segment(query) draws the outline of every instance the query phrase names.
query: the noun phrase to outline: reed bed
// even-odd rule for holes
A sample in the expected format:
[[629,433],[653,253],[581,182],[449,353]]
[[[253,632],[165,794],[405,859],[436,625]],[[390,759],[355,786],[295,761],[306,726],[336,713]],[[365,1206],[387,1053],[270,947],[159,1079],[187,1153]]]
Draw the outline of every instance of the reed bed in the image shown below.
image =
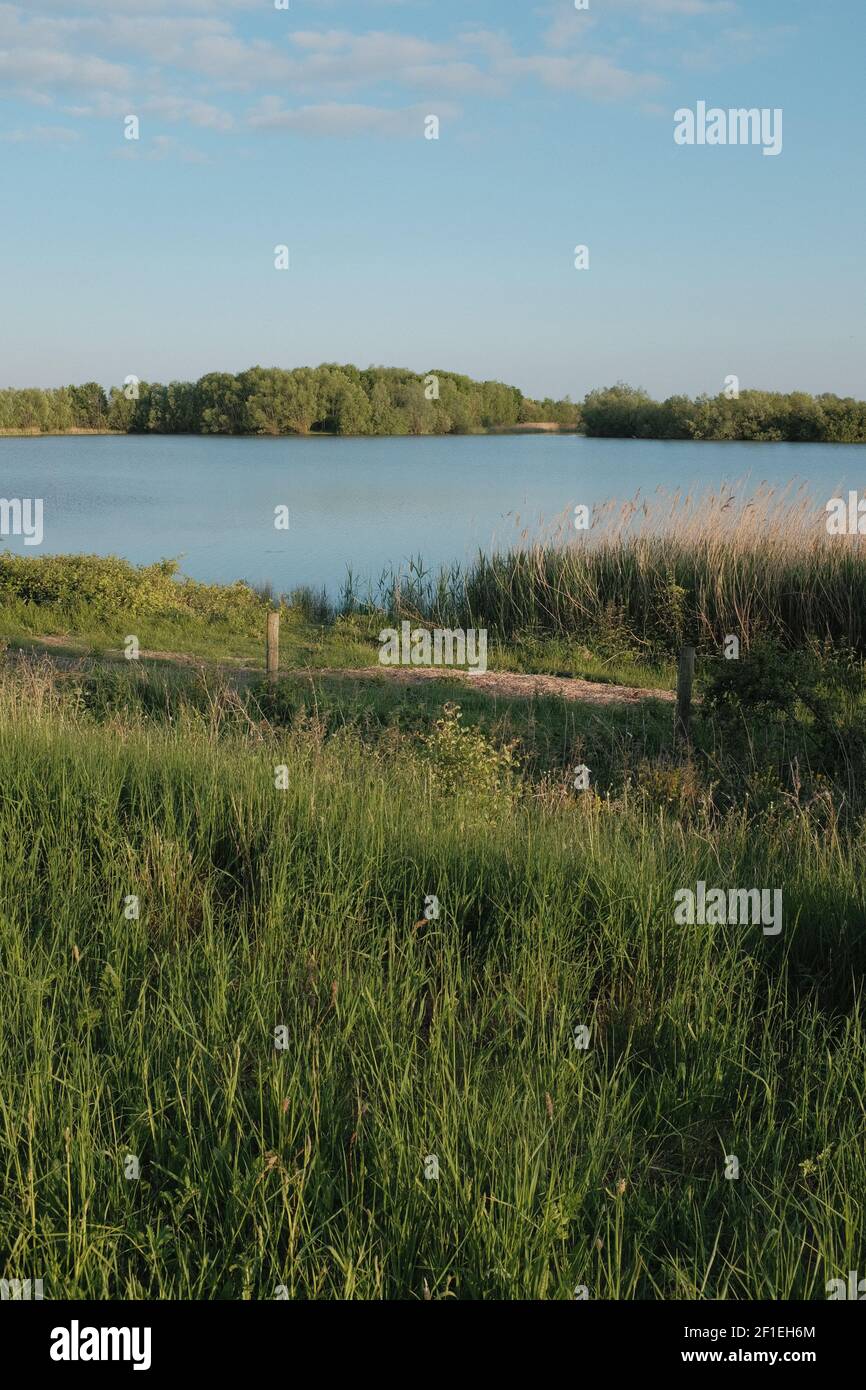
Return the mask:
[[[542,530],[525,528],[511,546],[478,556],[471,566],[455,566],[431,575],[420,562],[382,575],[370,603],[385,612],[451,626],[487,627],[504,643],[533,633],[589,640],[614,636],[639,651],[668,655],[685,639],[717,649],[727,634],[736,634],[747,651],[758,638],[771,638],[791,646],[830,640],[866,654],[866,545],[862,536],[832,536],[827,533],[825,513],[806,492],[762,487],[751,493],[739,488],[698,494],[637,496],[624,503],[610,502],[593,510],[591,528],[576,533],[567,517]],[[343,607],[359,605],[350,582]]]

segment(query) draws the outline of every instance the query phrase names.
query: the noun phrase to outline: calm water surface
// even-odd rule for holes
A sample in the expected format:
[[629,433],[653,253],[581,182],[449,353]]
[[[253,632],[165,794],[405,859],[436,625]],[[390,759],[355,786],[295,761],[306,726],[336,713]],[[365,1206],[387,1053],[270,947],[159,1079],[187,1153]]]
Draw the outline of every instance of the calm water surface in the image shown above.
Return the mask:
[[[207,581],[271,581],[280,592],[305,583],[337,593],[350,567],[365,585],[385,568],[422,556],[426,568],[471,559],[478,549],[511,543],[525,527],[533,533],[582,503],[592,506],[608,499],[746,483],[749,492],[763,482],[779,487],[803,485],[820,502],[866,485],[866,446],[710,443],[586,439],[579,436],[534,435],[396,439],[153,437],[77,437],[0,439],[0,497],[44,499],[44,539],[41,547],[25,546],[21,537],[0,537],[0,545],[26,554],[76,552],[117,554],[139,564],[174,556],[188,575]],[[290,509],[290,531],[274,530],[274,508],[281,503]]]

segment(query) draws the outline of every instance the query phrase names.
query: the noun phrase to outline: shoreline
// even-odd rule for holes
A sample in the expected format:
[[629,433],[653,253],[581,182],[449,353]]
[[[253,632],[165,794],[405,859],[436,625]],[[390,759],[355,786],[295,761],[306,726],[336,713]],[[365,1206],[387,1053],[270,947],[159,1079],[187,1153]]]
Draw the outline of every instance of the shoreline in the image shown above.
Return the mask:
[[533,423],[515,426],[500,426],[457,433],[433,434],[353,434],[330,431],[293,432],[281,434],[163,431],[131,431],[80,429],[59,431],[17,430],[0,429],[0,439],[95,438],[158,438],[282,440],[347,439],[398,439],[407,441],[425,439],[460,439],[499,436],[551,435],[571,435],[596,441],[600,440],[641,443],[741,445],[767,446],[794,445],[798,446],[817,445],[836,448],[863,447],[866,441],[848,440],[750,439],[715,438],[710,436],[695,438],[601,434],[593,435],[580,428],[548,423]]
[[103,437],[175,437],[213,439],[222,438],[245,439],[313,439],[317,438],[340,439],[356,438],[375,439],[467,438],[495,435],[551,434],[555,433],[580,435],[584,433],[580,428],[548,422],[532,422],[513,426],[497,426],[484,429],[438,434],[431,433],[385,434],[355,434],[318,430],[303,433],[294,431],[280,434],[253,432],[230,433],[225,432],[135,431],[105,430],[77,428],[66,430],[14,430],[0,429],[0,438]]

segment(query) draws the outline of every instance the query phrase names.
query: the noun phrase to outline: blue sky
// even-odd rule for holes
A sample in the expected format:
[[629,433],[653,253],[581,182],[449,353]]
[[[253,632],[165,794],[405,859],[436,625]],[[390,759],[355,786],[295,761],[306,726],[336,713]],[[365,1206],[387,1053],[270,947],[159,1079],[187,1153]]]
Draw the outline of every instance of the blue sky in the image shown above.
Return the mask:
[[[621,378],[659,395],[719,391],[730,373],[746,386],[865,394],[863,61],[866,48],[865,0],[594,0],[580,13],[572,0],[292,0],[285,11],[269,0],[30,0],[0,6],[0,122],[2,310],[0,385],[56,385],[66,381],[193,378],[207,371],[336,361],[447,368],[513,382],[532,395],[582,395]],[[673,142],[674,112],[703,100],[710,106],[782,108],[784,143],[778,158],[752,146],[682,147]],[[139,141],[124,139],[124,119],[133,113],[140,121]],[[273,269],[277,244],[290,247],[290,270]],[[589,270],[573,268],[577,243],[590,247]],[[439,141],[424,139],[424,117],[439,116]]]

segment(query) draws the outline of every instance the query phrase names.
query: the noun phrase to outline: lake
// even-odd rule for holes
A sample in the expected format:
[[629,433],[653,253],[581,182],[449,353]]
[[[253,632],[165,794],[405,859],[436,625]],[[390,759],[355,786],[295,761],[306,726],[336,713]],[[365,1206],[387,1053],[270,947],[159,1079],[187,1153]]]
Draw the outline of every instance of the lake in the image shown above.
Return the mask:
[[[591,506],[610,499],[745,483],[749,492],[763,482],[779,487],[804,485],[819,503],[866,485],[866,446],[607,440],[551,434],[412,438],[248,438],[169,436],[0,438],[0,498],[43,498],[43,545],[26,547],[21,537],[5,536],[0,544],[24,554],[83,552],[119,555],[139,564],[177,557],[185,574],[205,581],[270,581],[279,592],[307,583],[336,595],[349,567],[366,584],[384,569],[421,556],[427,568],[471,558],[479,548],[505,547],[527,528],[534,533],[582,503]],[[289,531],[274,528],[274,509],[281,504],[289,508]]]

